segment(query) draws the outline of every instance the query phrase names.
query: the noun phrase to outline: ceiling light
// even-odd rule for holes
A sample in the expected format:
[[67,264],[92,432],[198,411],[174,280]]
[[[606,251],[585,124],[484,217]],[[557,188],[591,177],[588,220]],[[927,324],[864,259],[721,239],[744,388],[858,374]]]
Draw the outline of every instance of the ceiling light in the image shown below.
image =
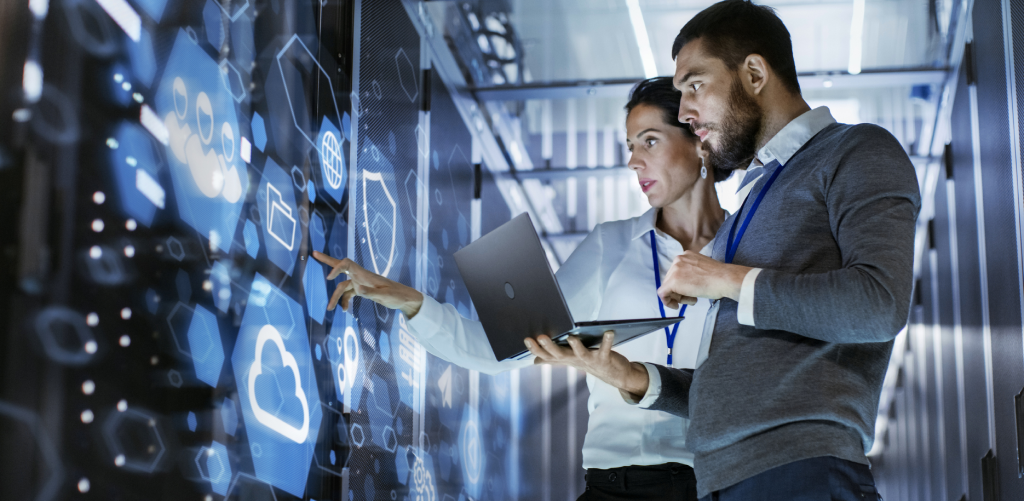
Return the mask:
[[849,73],[855,75],[860,73],[862,68],[863,32],[865,16],[865,0],[853,0],[853,13],[851,23],[850,46],[850,52],[848,70]]
[[639,4],[639,0],[625,0],[638,46],[646,78],[652,78],[658,75],[656,65],[647,30]]

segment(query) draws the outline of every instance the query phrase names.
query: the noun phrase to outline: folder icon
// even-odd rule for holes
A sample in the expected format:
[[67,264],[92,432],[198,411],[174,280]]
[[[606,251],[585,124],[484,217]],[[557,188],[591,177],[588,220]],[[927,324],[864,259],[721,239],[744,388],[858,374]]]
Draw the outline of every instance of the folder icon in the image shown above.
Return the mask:
[[292,213],[292,209],[284,202],[280,191],[273,186],[273,184],[267,183],[267,205],[268,211],[267,226],[267,230],[270,235],[289,251],[294,250],[294,237],[296,225],[296,220]]

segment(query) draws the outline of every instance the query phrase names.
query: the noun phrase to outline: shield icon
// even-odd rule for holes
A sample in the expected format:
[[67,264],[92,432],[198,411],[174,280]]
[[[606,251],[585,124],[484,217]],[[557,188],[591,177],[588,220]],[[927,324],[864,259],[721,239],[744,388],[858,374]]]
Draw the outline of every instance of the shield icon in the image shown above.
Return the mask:
[[[381,172],[372,172],[364,170],[362,184],[364,220],[372,264],[376,273],[386,277],[392,268],[395,253],[397,222],[397,208],[396,203],[385,182]],[[373,206],[369,208],[367,187],[368,181],[372,183],[379,183],[383,193],[383,197],[375,196]],[[384,199],[391,207],[384,206]]]

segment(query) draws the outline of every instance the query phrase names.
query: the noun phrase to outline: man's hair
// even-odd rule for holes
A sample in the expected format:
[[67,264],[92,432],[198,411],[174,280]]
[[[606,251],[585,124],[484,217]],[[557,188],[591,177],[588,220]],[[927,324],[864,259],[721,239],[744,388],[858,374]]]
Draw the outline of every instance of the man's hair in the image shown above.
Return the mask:
[[[625,107],[628,116],[637,106],[646,105],[657,107],[661,112],[664,123],[680,128],[687,139],[692,140],[698,140],[697,136],[692,132],[688,124],[678,120],[679,108],[681,97],[681,92],[675,88],[671,77],[654,77],[642,81],[635,85],[631,91],[629,100]],[[723,181],[731,175],[731,171],[717,168],[712,169],[715,182]]]
[[676,58],[680,50],[687,44],[698,39],[704,39],[703,48],[708,54],[721,60],[731,69],[738,68],[750,54],[757,54],[763,57],[788,90],[800,94],[800,88],[795,67],[790,33],[771,7],[755,4],[748,0],[723,0],[705,9],[692,18],[681,30],[672,45],[672,59]]

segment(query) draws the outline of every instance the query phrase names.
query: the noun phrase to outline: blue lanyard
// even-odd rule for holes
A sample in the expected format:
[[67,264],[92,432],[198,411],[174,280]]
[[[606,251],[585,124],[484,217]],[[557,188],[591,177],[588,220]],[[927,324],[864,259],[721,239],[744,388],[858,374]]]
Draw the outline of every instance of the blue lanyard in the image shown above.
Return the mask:
[[724,263],[732,263],[734,257],[737,249],[754,214],[757,210],[764,197],[785,166],[781,164],[779,164],[777,160],[770,163],[765,169],[771,168],[771,163],[777,164],[778,166],[760,191],[758,195],[747,214],[737,234],[736,225],[739,219],[738,214],[732,225],[727,243],[726,253]]
[[[655,279],[657,288],[660,289],[661,285],[660,276],[660,272],[656,242],[655,232],[652,228],[650,235]],[[671,331],[668,326],[664,327],[668,349],[667,362],[668,367],[672,365],[672,349],[674,345],[674,340],[678,330],[679,324],[678,322],[673,325]],[[659,308],[662,318],[666,318],[665,309],[660,296],[658,296]],[[687,305],[680,306],[679,317],[683,317]]]

